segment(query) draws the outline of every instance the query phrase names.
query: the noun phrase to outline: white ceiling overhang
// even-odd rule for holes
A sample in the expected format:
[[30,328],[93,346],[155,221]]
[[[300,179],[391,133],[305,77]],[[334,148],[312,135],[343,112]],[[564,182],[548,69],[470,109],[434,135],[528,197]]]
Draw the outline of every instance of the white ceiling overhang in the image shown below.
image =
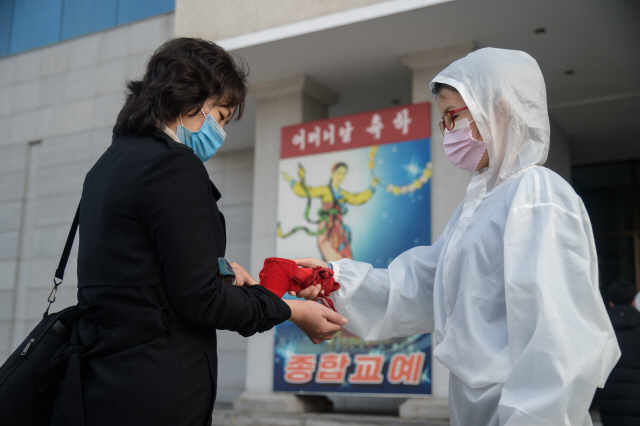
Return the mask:
[[[583,2],[548,0],[459,0],[446,2],[429,0],[395,0],[227,39],[218,42],[246,60],[249,65],[251,84],[306,74],[338,94],[352,92],[355,86],[375,90],[381,87],[411,87],[411,71],[399,61],[402,55],[474,41],[477,48],[489,46],[526,51],[538,61],[545,77],[551,118],[570,136],[573,161],[578,163],[618,158],[640,157],[640,139],[635,123],[640,114],[640,2],[602,1]],[[249,99],[246,119],[229,128],[230,136],[237,140],[236,148],[252,147],[255,116],[255,100]],[[538,28],[545,28],[544,33],[535,33]]]

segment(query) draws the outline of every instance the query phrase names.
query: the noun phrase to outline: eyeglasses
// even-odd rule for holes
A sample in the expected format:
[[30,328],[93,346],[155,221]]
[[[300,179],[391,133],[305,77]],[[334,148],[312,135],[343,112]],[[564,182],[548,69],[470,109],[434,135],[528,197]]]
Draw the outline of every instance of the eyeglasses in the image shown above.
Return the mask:
[[444,137],[445,129],[450,131],[454,128],[455,124],[455,119],[453,115],[462,111],[468,110],[467,106],[452,110],[445,113],[443,120],[439,124],[440,129]]

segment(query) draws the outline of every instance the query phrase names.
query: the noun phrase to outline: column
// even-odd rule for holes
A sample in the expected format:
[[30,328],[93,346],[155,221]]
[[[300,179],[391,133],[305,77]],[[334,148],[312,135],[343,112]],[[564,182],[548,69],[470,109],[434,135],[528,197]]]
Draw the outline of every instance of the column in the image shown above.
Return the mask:
[[[250,94],[257,98],[257,106],[254,161],[254,173],[250,271],[253,276],[257,276],[262,267],[264,259],[275,255],[276,248],[277,200],[278,170],[280,154],[281,127],[326,118],[328,113],[328,106],[338,101],[337,95],[317,82],[304,75],[281,80],[255,84],[250,87]],[[326,397],[301,397],[291,394],[273,393],[273,366],[274,334],[272,330],[251,337],[248,342],[245,392],[234,403],[234,409],[245,411],[260,411],[290,413],[325,409],[331,406]]]
[[551,143],[549,149],[548,158],[544,166],[557,173],[571,184],[571,155],[569,141],[569,137],[565,131],[554,121],[550,118],[550,135]]
[[[456,208],[465,196],[470,177],[469,173],[455,167],[447,158],[442,147],[443,139],[438,124],[442,119],[428,85],[436,75],[452,62],[463,57],[474,50],[474,42],[462,44],[406,55],[401,58],[402,63],[412,69],[412,103],[431,102],[431,156],[433,167],[433,175],[431,179],[431,194],[432,224],[431,228],[432,242],[439,237]],[[449,419],[448,398],[448,371],[439,361],[432,357],[432,399],[409,399],[400,406],[400,417],[416,417],[434,419]],[[438,343],[433,340],[433,348]]]

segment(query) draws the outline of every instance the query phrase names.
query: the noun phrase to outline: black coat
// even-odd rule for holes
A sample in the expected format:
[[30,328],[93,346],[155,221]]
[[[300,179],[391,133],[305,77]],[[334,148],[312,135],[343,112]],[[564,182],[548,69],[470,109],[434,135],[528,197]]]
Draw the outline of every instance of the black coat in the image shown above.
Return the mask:
[[598,389],[597,395],[603,426],[640,426],[640,312],[630,305],[617,305],[608,311],[618,342],[621,352],[621,357],[611,373],[603,389]]
[[[224,256],[226,240],[224,219],[216,204],[220,194],[209,178],[203,164],[190,148],[176,142],[160,132],[149,137],[117,137],[87,175],[84,183],[80,213],[78,268],[78,305],[91,306],[91,314],[80,320],[79,336],[84,346],[114,327],[143,318],[154,317],[163,331],[160,335],[144,343],[107,355],[83,358],[81,368],[81,388],[86,426],[209,425],[215,397],[217,372],[216,329],[236,331],[245,336],[267,330],[289,318],[291,313],[286,303],[258,285],[248,288],[234,286],[218,277],[217,259]],[[60,425],[61,408],[59,402],[55,417]]]

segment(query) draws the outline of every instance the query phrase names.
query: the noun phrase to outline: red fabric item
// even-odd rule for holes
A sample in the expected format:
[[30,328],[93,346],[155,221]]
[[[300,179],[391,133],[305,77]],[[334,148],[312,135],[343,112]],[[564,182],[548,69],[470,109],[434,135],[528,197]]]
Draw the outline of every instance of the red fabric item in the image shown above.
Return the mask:
[[283,297],[285,293],[291,291],[298,292],[310,286],[321,285],[321,290],[324,290],[324,294],[320,294],[321,302],[335,311],[333,303],[328,297],[331,292],[340,288],[340,284],[336,282],[333,277],[333,270],[326,268],[301,268],[292,260],[280,258],[266,258],[262,269],[259,274],[260,285],[274,293],[279,297]]

